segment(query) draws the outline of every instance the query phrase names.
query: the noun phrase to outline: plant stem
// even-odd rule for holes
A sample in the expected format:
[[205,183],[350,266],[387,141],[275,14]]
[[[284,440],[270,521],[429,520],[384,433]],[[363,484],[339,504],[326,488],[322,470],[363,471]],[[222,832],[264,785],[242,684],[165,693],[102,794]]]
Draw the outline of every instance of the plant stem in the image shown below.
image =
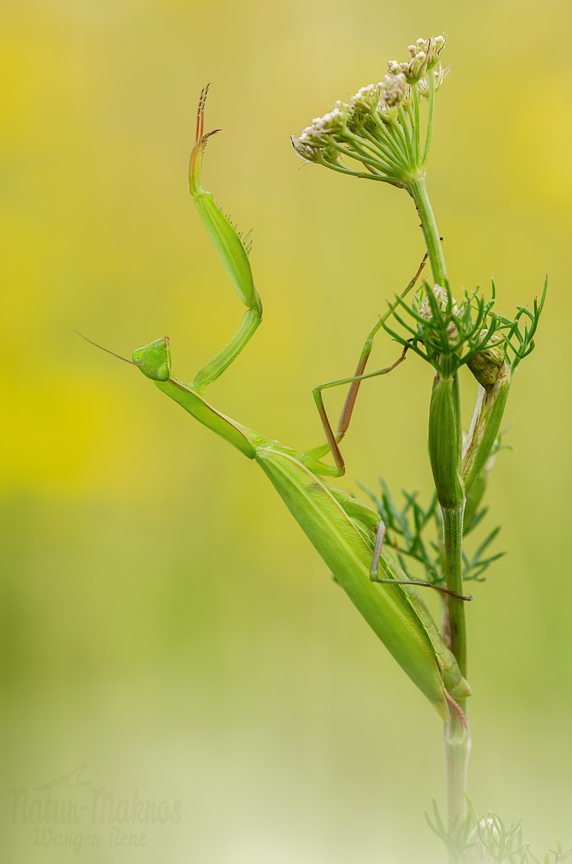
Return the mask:
[[[465,817],[467,808],[465,795],[467,783],[468,764],[471,748],[470,730],[464,728],[456,714],[451,710],[451,719],[445,726],[443,739],[446,761],[447,791],[447,813],[452,820],[459,814],[460,820]],[[465,711],[464,704],[466,700],[460,700],[459,705]]]
[[[467,773],[471,744],[470,731],[462,725],[456,713],[452,709],[450,722],[445,724],[444,737],[444,745],[446,760],[448,800],[448,815],[453,819],[458,813],[462,819],[466,812],[466,803],[464,795],[467,787]],[[448,589],[463,594],[462,565],[462,545],[464,500],[460,506],[452,509],[441,508],[443,523],[443,545],[445,569]],[[467,657],[466,628],[464,602],[456,597],[447,595],[447,616],[451,640],[451,649],[456,658],[463,676],[467,674]],[[459,705],[466,717],[466,700],[460,700]]]
[[[447,582],[447,588],[459,594],[463,594],[462,565],[462,544],[464,500],[460,506],[452,509],[442,508],[445,574]],[[449,595],[447,601],[449,625],[451,637],[451,649],[457,660],[461,673],[465,677],[467,669],[466,627],[464,601]]]
[[[456,713],[451,709],[451,718],[444,728],[444,746],[446,759],[448,814],[453,820],[458,813],[462,819],[466,812],[465,794],[467,786],[467,774],[471,743],[469,728],[464,727]],[[451,507],[442,507],[444,567],[448,589],[463,595],[462,561],[463,520],[465,501],[464,496]],[[447,272],[437,224],[427,193],[424,176],[409,182],[406,188],[414,200],[420,219],[432,271],[434,282],[445,288],[447,282]],[[466,678],[467,662],[466,628],[464,602],[456,597],[447,595],[446,618],[443,628],[444,632],[450,632],[451,649],[457,660],[462,675]],[[460,419],[460,408],[458,379],[455,375],[456,410]],[[459,706],[466,716],[465,700],[460,700]],[[450,441],[450,447],[456,446],[456,442]]]
[[[465,794],[467,787],[467,773],[471,742],[469,729],[464,727],[456,713],[451,709],[451,720],[445,725],[444,736],[444,745],[446,761],[448,800],[448,816],[454,819],[457,814],[463,819],[466,812]],[[463,524],[465,504],[465,495],[463,485],[458,487],[453,506],[441,506],[443,530],[443,547],[444,569],[448,589],[458,594],[463,594],[462,558]],[[450,647],[457,661],[463,678],[467,676],[467,645],[465,611],[464,601],[448,594],[447,599],[447,628],[450,635]],[[458,374],[455,374],[453,384],[454,410],[460,427],[460,396]],[[466,716],[465,700],[460,700],[459,706]],[[449,446],[454,447],[455,442],[451,441]]]
[[434,214],[426,191],[425,177],[421,176],[417,179],[410,181],[405,187],[414,200],[420,219],[432,271],[434,282],[442,287],[446,287],[447,279],[447,271],[439,234]]

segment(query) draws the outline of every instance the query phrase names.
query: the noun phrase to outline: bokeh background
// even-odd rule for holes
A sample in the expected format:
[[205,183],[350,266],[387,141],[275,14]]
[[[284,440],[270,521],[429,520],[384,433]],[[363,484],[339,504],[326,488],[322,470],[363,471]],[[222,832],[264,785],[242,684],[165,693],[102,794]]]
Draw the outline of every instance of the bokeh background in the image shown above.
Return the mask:
[[[503,311],[533,300],[548,271],[552,287],[535,353],[520,368],[507,409],[512,450],[501,455],[487,495],[492,523],[504,523],[496,549],[508,550],[468,609],[474,742],[469,789],[478,809],[495,808],[509,821],[523,811],[538,852],[559,839],[572,845],[572,676],[570,555],[571,422],[570,257],[572,177],[572,8],[568,2],[515,0],[378,2],[125,0],[3,0],[0,13],[2,88],[2,437],[0,530],[2,535],[2,860],[14,864],[161,862],[172,864],[382,864],[444,861],[444,851],[424,823],[423,808],[444,797],[440,720],[356,614],[257,467],[189,418],[139,374],[77,338],[75,329],[123,355],[165,333],[171,337],[175,371],[186,379],[235,332],[243,311],[199,222],[187,190],[186,172],[199,90],[212,80],[206,126],[222,128],[205,157],[204,183],[243,228],[254,227],[253,269],[265,308],[265,323],[240,359],[208,393],[228,415],[298,448],[313,446],[322,439],[310,389],[318,383],[351,373],[366,335],[392,293],[405,287],[423,252],[412,202],[400,190],[358,182],[297,161],[288,136],[366,83],[376,82],[417,36],[446,31],[452,72],[441,92],[428,182],[454,286],[486,285],[494,271]],[[411,359],[396,375],[365,385],[347,444],[346,490],[385,474],[393,488],[431,489],[425,437],[431,372]],[[179,822],[122,825],[130,845],[122,846],[107,816],[94,827],[87,817],[92,787],[120,799],[181,802]],[[38,822],[39,811],[13,810],[14,788],[31,801],[68,798],[79,807],[77,823]],[[57,847],[69,833],[101,838],[98,848]],[[379,367],[395,357],[395,347],[382,335],[374,355]],[[467,418],[475,390],[466,380]]]

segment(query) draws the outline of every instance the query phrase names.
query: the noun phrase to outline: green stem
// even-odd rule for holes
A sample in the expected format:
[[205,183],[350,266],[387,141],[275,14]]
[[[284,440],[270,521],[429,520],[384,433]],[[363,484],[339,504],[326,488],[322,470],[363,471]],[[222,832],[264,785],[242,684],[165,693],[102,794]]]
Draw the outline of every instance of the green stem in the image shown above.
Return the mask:
[[[462,544],[464,500],[460,507],[452,508],[441,508],[443,523],[443,545],[446,581],[448,590],[463,594],[462,565]],[[449,627],[451,638],[451,649],[457,660],[462,675],[466,678],[467,666],[466,627],[464,601],[449,595],[447,600]]]
[[[456,713],[451,709],[451,720],[445,725],[444,736],[444,745],[446,760],[448,803],[448,816],[454,818],[458,813],[463,819],[466,812],[465,794],[467,787],[467,772],[471,745],[470,730],[464,727]],[[462,565],[462,547],[464,500],[460,507],[452,508],[441,508],[443,524],[443,547],[445,571],[448,589],[463,594]],[[462,676],[467,677],[467,654],[465,613],[464,602],[456,597],[447,595],[447,619],[451,642],[451,649],[457,660]],[[459,706],[466,716],[466,700],[459,700]]]
[[446,287],[447,273],[440,237],[435,218],[426,190],[425,176],[415,179],[410,180],[405,187],[414,200],[420,219],[433,276],[434,282],[442,287]]
[[413,142],[410,134],[408,122],[403,108],[401,106],[398,110],[399,123],[395,125],[404,142],[405,150],[411,166],[415,166],[415,162],[413,146]]
[[[467,774],[471,743],[470,733],[452,707],[451,717],[444,730],[444,745],[446,760],[448,803],[448,814],[453,820],[458,813],[462,819],[466,812],[465,794],[467,786]],[[443,552],[444,568],[448,589],[463,595],[462,562],[463,519],[465,502],[462,486],[454,496],[453,506],[441,506],[443,529]],[[410,181],[405,187],[414,200],[420,219],[432,271],[434,281],[444,288],[447,283],[447,271],[436,221],[427,193],[424,175]],[[466,678],[467,662],[466,627],[464,601],[448,594],[443,632],[450,634],[450,647],[457,660],[462,675]],[[460,400],[458,376],[454,378],[454,410],[460,424]],[[466,716],[466,700],[459,700],[459,706]],[[448,444],[454,450],[458,449],[458,441],[452,439]]]
[[[458,813],[461,819],[465,818],[467,808],[465,795],[467,784],[468,763],[471,749],[471,739],[469,729],[464,728],[456,714],[452,713],[450,722],[445,724],[443,740],[446,760],[447,790],[447,808],[448,816],[453,820]],[[467,700],[460,700],[460,707],[464,710],[463,703]]]
[[347,175],[389,183],[394,182],[384,175],[374,175],[356,171],[339,166],[334,165],[333,163],[323,160],[319,163],[330,169]]
[[415,159],[415,163],[419,165],[420,149],[420,122],[419,101],[418,86],[415,82],[411,87],[413,96],[414,118],[414,127],[413,136]]
[[390,173],[395,174],[392,166],[382,162],[374,157],[364,149],[352,142],[352,152],[348,150],[348,147],[343,147],[336,142],[332,140],[330,146],[342,154],[358,160],[377,169],[381,169],[386,174]]
[[[471,744],[469,729],[464,727],[458,715],[452,708],[450,721],[445,725],[444,742],[446,761],[448,800],[448,814],[453,820],[457,814],[463,819],[466,812],[467,771]],[[462,560],[462,549],[465,496],[462,484],[453,484],[446,506],[441,505],[443,532],[443,559],[447,588],[457,594],[463,594]],[[467,676],[467,644],[465,610],[464,602],[457,597],[448,594],[446,602],[446,630],[449,636],[451,649],[457,661],[463,678]],[[452,433],[456,436],[460,423],[460,396],[458,375],[454,375],[453,390],[453,410],[458,420]],[[456,452],[460,450],[459,440],[450,440],[449,447]],[[466,717],[466,700],[460,700],[459,705]]]
[[359,137],[347,130],[346,129],[345,136],[354,142],[354,146],[361,144],[363,147],[363,139],[367,139],[371,145],[370,149],[374,149],[381,153],[384,159],[393,166],[394,171],[396,166],[400,171],[407,170],[407,165],[403,158],[403,154],[398,148],[392,140],[390,136],[386,134],[381,121],[378,126],[382,138],[374,136],[367,131],[364,126],[360,127],[360,135]]
[[428,109],[427,124],[425,140],[421,163],[424,168],[426,166],[433,133],[435,94],[435,74],[431,69],[429,76],[429,86]]

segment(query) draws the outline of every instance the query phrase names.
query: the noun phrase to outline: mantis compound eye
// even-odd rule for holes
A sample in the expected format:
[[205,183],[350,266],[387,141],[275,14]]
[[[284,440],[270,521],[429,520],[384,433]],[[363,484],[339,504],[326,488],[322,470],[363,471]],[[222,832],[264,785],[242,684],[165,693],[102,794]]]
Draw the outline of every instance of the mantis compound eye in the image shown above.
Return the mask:
[[171,361],[168,337],[163,337],[137,350],[132,354],[132,360],[140,369],[145,376],[156,381],[166,381],[170,378]]

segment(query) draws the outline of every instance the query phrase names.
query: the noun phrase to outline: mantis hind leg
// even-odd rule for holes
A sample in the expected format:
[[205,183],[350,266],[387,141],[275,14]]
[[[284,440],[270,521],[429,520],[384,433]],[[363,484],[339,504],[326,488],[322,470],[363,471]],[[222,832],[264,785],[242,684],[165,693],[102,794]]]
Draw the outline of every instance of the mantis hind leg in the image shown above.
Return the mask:
[[390,584],[408,584],[421,587],[430,587],[444,594],[453,596],[464,601],[469,601],[473,600],[473,596],[460,594],[427,581],[414,579],[400,580],[379,577],[378,572],[379,561],[386,531],[386,526],[381,518],[377,527],[375,546],[370,571],[370,579],[375,582]]

